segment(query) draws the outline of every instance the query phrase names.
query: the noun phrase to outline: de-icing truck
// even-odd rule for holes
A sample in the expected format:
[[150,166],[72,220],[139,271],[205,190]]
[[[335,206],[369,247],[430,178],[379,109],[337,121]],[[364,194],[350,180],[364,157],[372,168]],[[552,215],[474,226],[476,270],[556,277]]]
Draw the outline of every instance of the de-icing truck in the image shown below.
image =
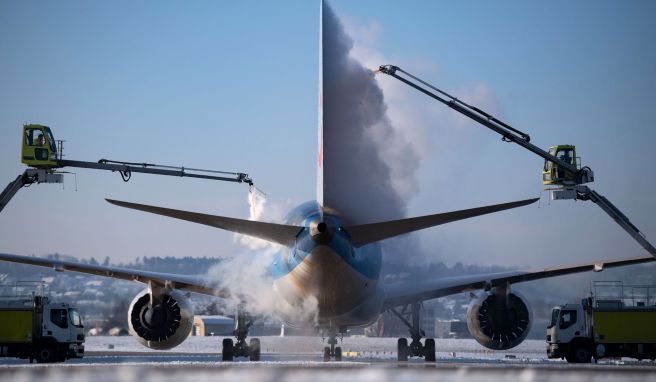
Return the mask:
[[[10,285],[0,285],[0,291],[5,291],[0,296],[0,356],[21,358],[44,363],[55,362],[61,362],[71,358],[82,358],[84,351],[84,329],[79,312],[73,307],[65,303],[51,302],[49,298],[43,295],[43,285],[39,283],[14,283]],[[24,293],[32,287],[40,288],[40,292],[36,291]]]
[[592,283],[591,296],[582,300],[580,304],[567,304],[553,308],[551,321],[547,329],[547,352],[549,358],[563,358],[572,363],[589,363],[593,359],[629,357],[639,359],[656,359],[656,286],[626,286],[621,282],[596,281]]

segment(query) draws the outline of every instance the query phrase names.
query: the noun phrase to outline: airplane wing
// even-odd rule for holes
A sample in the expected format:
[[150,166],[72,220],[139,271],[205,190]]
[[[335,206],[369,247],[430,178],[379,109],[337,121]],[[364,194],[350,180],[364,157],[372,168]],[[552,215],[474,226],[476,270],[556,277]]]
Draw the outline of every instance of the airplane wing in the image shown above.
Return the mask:
[[602,261],[562,267],[546,268],[541,270],[525,271],[510,271],[506,272],[449,277],[419,282],[414,281],[384,285],[385,295],[385,309],[420,301],[432,299],[463,292],[485,289],[501,285],[509,284],[589,271],[599,272],[606,268],[616,267],[656,261],[653,256],[645,256],[616,260]]
[[246,220],[206,214],[192,212],[160,207],[120,201],[109,199],[105,199],[110,203],[118,206],[161,215],[206,225],[242,234],[287,246],[292,245],[296,237],[303,228],[302,227]]
[[531,204],[540,199],[534,198],[513,202],[493,205],[463,210],[424,216],[403,219],[391,221],[344,227],[356,247],[360,247],[364,245],[414,231],[469,218],[524,206]]
[[53,268],[56,271],[70,271],[145,283],[152,282],[159,285],[170,285],[176,289],[216,296],[226,298],[230,295],[228,290],[218,287],[216,280],[197,276],[172,274],[129,269],[116,267],[84,264],[75,262],[54,260],[36,257],[13,255],[0,253],[0,260],[5,261],[47,267]]
[[[390,221],[344,227],[356,248],[375,242],[407,233],[435,226],[473,217],[528,205],[537,201],[539,198],[518,201],[450,212]],[[106,199],[109,203],[123,207],[175,218],[218,228],[258,238],[287,246],[293,245],[298,235],[304,227],[254,221],[218,216],[121,201]]]

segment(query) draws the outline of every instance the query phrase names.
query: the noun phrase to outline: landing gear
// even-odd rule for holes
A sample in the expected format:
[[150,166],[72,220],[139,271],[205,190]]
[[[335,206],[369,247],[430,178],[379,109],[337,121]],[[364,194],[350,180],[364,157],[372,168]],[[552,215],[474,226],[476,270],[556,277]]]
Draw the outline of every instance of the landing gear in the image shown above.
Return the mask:
[[[390,309],[399,319],[408,326],[412,342],[408,345],[407,338],[399,338],[397,344],[397,355],[398,361],[405,362],[410,357],[423,357],[427,363],[436,361],[435,350],[435,343],[434,339],[429,338],[425,340],[423,346],[420,340],[425,336],[425,332],[420,328],[420,321],[421,305],[419,302],[410,304],[410,312],[407,311],[408,306],[405,306],[401,314],[394,309]],[[408,315],[410,318],[411,322],[406,319]]]
[[233,340],[229,338],[225,338],[222,342],[222,361],[233,361],[234,355],[234,349]]
[[247,345],[246,340],[249,329],[253,323],[253,319],[244,311],[242,306],[240,306],[237,313],[235,329],[233,333],[238,341],[234,344],[232,339],[228,338],[223,339],[222,360],[225,361],[233,361],[234,357],[248,357],[252,361],[259,361],[261,352],[260,340],[256,338],[251,339]]
[[[329,362],[333,357],[335,361],[342,361],[342,348],[338,346],[334,346],[338,344],[337,337],[337,333],[334,329],[329,329],[327,333],[328,341],[329,346],[324,347],[323,358],[324,362]],[[346,330],[346,328],[343,328],[343,331],[340,331],[342,335]]]
[[408,343],[406,338],[399,338],[397,342],[397,355],[398,361],[408,361],[409,354],[409,350]]

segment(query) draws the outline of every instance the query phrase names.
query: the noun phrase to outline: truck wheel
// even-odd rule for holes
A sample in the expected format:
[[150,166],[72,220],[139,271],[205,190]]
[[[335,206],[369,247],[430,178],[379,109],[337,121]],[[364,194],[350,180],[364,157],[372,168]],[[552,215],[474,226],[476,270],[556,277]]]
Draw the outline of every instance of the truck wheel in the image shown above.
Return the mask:
[[51,363],[56,361],[54,352],[52,348],[47,346],[38,350],[35,357],[38,363]]
[[567,357],[567,361],[571,363],[590,363],[592,355],[589,347],[583,344],[580,344],[572,346],[569,357]]

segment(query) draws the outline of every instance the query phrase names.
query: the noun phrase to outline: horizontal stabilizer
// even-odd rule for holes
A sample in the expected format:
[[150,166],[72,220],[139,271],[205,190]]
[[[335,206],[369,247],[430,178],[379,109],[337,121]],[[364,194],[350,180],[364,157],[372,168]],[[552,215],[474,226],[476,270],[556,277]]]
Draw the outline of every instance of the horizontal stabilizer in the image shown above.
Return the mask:
[[304,228],[300,227],[239,219],[192,212],[146,205],[106,199],[108,202],[119,206],[166,216],[206,225],[242,234],[287,246],[293,245],[296,235]]
[[513,202],[457,211],[411,218],[392,221],[368,224],[353,226],[344,228],[351,237],[353,244],[358,247],[371,243],[403,234],[455,221],[514,208],[524,206],[535,202],[540,198],[536,198]]

